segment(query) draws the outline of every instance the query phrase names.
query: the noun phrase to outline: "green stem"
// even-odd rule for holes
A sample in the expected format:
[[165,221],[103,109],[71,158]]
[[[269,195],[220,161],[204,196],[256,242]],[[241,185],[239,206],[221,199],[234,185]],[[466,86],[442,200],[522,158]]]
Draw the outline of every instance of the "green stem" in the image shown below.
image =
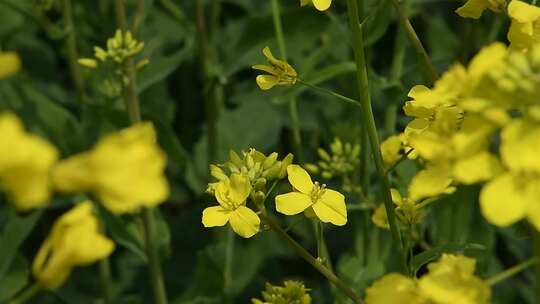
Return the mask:
[[[151,209],[145,208],[142,211],[142,216],[144,231],[146,253],[148,257],[150,276],[154,294],[154,300],[156,304],[164,304],[168,303],[163,277],[160,262],[159,254],[155,237],[155,217]],[[136,85],[136,70],[134,65],[134,61],[131,59],[124,64],[128,80],[128,84],[124,89],[124,98],[129,115],[130,120],[132,124],[140,123],[141,119],[139,101]],[[115,0],[114,3],[118,27],[124,32],[128,30],[126,14],[123,0]]]
[[273,231],[277,233],[281,238],[287,242],[290,247],[301,257],[310,264],[340,290],[357,304],[363,303],[357,293],[344,282],[335,275],[332,271],[322,264],[319,260],[314,257],[282,229],[280,225],[273,220],[272,217],[267,214],[264,208],[259,207],[260,212],[261,211],[263,218]]
[[137,33],[140,27],[144,22],[145,16],[146,18],[145,4],[145,0],[137,0],[137,4],[136,13],[133,19],[133,25],[132,27],[134,36]]
[[418,36],[412,25],[410,21],[406,16],[401,7],[398,0],[391,0],[392,4],[396,11],[401,24],[403,28],[406,32],[408,36],[410,41],[413,45],[418,56],[423,63],[426,76],[433,84],[438,78],[438,73],[433,65],[431,60]]
[[486,282],[489,286],[493,286],[503,281],[532,266],[536,264],[537,264],[538,258],[534,257],[513,266],[487,279]]
[[386,168],[385,174],[387,175],[391,172],[402,162],[408,158],[408,155],[414,151],[414,149],[410,148],[405,154],[391,166],[387,169]]
[[171,0],[160,0],[160,4],[166,9],[169,14],[181,24],[187,26],[188,24],[188,20],[185,15],[182,9],[178,6]]
[[377,172],[380,180],[381,193],[384,198],[384,201],[393,241],[401,260],[403,271],[407,269],[406,255],[404,251],[402,240],[395,216],[394,205],[391,199],[389,181],[385,171],[384,164],[382,158],[377,131],[371,105],[371,100],[369,88],[367,69],[367,65],[365,61],[363,33],[359,20],[357,0],[347,0],[347,4],[350,26],[352,31],[353,47],[357,69],[357,74],[358,88],[360,97],[362,121],[367,132],[372,154]]
[[358,101],[348,97],[342,95],[338,93],[328,89],[314,85],[300,79],[295,80],[301,84],[305,86],[325,94],[338,98],[338,99],[347,103],[352,104],[356,106],[361,107],[361,103]]
[[[297,99],[295,97],[291,97],[289,101],[289,105],[288,109],[292,127],[293,135],[293,140],[295,148],[295,153],[299,162],[303,161],[303,156],[302,141],[300,129],[298,109]],[[280,54],[280,56],[283,60],[287,61],[287,52],[280,12],[279,1],[277,0],[272,0],[271,2],[273,21],[274,31]]]
[[112,287],[113,285],[111,272],[110,261],[108,257],[103,259],[99,262],[99,269],[100,279],[103,296],[103,302],[106,304],[112,303],[113,298]]
[[35,283],[28,287],[21,293],[10,301],[9,304],[23,304],[30,300],[32,298],[38,293],[42,290],[42,288],[40,284],[36,282],[37,283]]
[[72,4],[71,0],[63,0],[63,16],[65,24],[65,30],[67,34],[65,42],[65,45],[68,57],[68,62],[73,82],[76,88],[78,93],[79,101],[84,102],[86,98],[84,81],[81,72],[80,67],[77,61],[79,57],[76,42],[76,34],[73,19]]
[[225,261],[224,266],[224,285],[225,295],[230,293],[229,289],[232,284],[232,271],[233,267],[234,247],[234,231],[230,229],[227,230],[226,241]]

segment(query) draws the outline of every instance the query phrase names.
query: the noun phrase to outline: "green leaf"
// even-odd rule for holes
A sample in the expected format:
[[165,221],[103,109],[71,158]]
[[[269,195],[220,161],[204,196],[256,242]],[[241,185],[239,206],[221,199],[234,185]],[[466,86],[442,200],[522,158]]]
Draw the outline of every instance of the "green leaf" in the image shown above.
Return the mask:
[[138,80],[138,92],[141,93],[142,92],[151,86],[161,81],[171,74],[184,61],[190,57],[192,49],[187,46],[173,54],[168,56],[163,56],[151,59],[150,63],[139,73]]
[[467,243],[465,244],[447,244],[436,247],[418,254],[413,257],[411,265],[414,272],[415,273],[424,265],[439,258],[443,253],[458,253],[472,251],[484,251],[487,249],[484,245],[473,243]]
[[4,277],[0,279],[0,303],[6,301],[11,298],[21,290],[28,284],[30,273],[28,263],[21,255],[17,255],[13,261],[7,273]]
[[42,210],[35,211],[27,215],[19,215],[13,210],[11,210],[5,227],[0,235],[0,242],[1,246],[0,255],[0,279],[4,278],[5,274],[9,269],[15,257],[20,246],[31,232],[42,214]]

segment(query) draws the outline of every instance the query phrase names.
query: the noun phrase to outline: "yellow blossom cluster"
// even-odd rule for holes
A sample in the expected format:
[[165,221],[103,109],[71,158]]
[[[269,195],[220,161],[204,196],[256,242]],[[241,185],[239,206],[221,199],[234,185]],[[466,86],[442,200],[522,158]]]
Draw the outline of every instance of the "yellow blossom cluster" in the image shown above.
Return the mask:
[[265,289],[262,293],[262,300],[254,298],[251,300],[252,304],[311,304],[311,297],[309,294],[309,289],[306,288],[302,282],[296,281],[284,281],[283,286],[279,286],[266,283]]
[[296,83],[297,79],[297,73],[295,69],[288,63],[282,60],[279,60],[274,57],[268,46],[263,49],[263,53],[267,60],[269,65],[256,65],[252,66],[253,69],[263,71],[269,74],[262,75],[256,76],[256,82],[261,90],[268,90],[272,88],[277,85],[291,85]]
[[334,177],[339,177],[344,176],[354,171],[359,164],[360,146],[359,144],[343,143],[341,139],[336,137],[330,146],[329,152],[322,148],[318,148],[317,152],[320,160],[315,164],[305,164],[306,169],[312,173],[316,174],[320,174],[323,178],[330,179]]
[[437,262],[430,263],[427,267],[429,272],[418,279],[413,279],[397,273],[391,273],[386,275],[372,284],[366,291],[366,304],[384,304],[391,303],[414,304],[452,304],[456,303],[465,304],[485,304],[490,303],[491,291],[487,283],[481,279],[474,275],[476,260],[462,255],[444,254]]
[[[414,201],[406,197],[402,197],[400,193],[397,189],[391,188],[391,194],[392,200],[395,205],[394,211],[399,222],[401,224],[405,227],[409,227],[420,222],[425,217],[425,212],[424,207],[436,198],[429,198],[420,202]],[[389,225],[385,207],[382,203],[378,208],[376,208],[371,218],[373,223],[380,228],[385,229],[389,229]]]
[[[410,199],[415,201],[452,192],[455,185],[487,182],[480,194],[481,210],[486,218],[495,225],[505,226],[525,218],[540,230],[540,210],[536,203],[540,197],[540,163],[537,157],[540,153],[540,107],[536,101],[539,94],[540,45],[536,44],[525,52],[496,42],[481,50],[466,67],[457,63],[440,78],[431,89],[421,85],[413,87],[409,93],[410,100],[403,107],[405,114],[413,118],[402,134],[398,135],[401,140],[400,144],[411,148],[424,166],[412,179],[408,190]],[[383,143],[381,148],[391,161],[400,157],[395,144]],[[492,140],[500,134],[500,142]],[[498,146],[498,153],[494,153],[493,146]],[[395,137],[387,140],[395,141]]]

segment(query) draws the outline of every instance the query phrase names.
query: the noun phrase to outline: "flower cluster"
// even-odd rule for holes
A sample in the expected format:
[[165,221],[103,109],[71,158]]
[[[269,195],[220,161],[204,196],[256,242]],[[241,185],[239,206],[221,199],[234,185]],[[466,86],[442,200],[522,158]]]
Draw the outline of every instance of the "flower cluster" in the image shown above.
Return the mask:
[[428,273],[417,280],[395,273],[388,274],[374,283],[366,291],[366,304],[381,304],[392,303],[415,304],[429,303],[434,304],[465,303],[486,304],[490,302],[491,295],[491,291],[486,282],[474,275],[475,267],[475,260],[462,255],[443,254],[439,260],[428,265]]
[[309,292],[309,288],[308,290],[301,281],[284,281],[283,286],[278,286],[266,283],[265,291],[262,292],[262,300],[258,299],[252,299],[252,304],[310,304],[312,299],[308,292]]
[[356,169],[359,163],[360,148],[359,144],[343,143],[340,139],[336,137],[330,146],[330,151],[328,152],[322,148],[318,148],[317,152],[320,159],[316,164],[305,164],[304,166],[312,173],[316,174],[320,173],[321,176],[326,179],[330,179],[336,177],[341,177],[351,173]]
[[[392,200],[395,205],[395,209],[394,210],[397,218],[404,227],[409,227],[420,222],[424,218],[425,214],[424,207],[436,198],[432,198],[426,199],[421,202],[417,202],[412,200],[407,197],[402,197],[397,189],[391,189],[391,194]],[[385,207],[382,203],[374,212],[372,216],[372,222],[377,226],[384,229],[389,229],[389,225]]]
[[[89,68],[96,68],[99,62],[105,62],[110,60],[118,64],[123,64],[127,59],[132,58],[139,54],[144,49],[144,43],[135,39],[130,31],[125,31],[117,30],[114,36],[107,40],[107,50],[97,46],[94,47],[94,57],[97,59],[89,58],[82,58],[78,60],[79,64]],[[136,64],[141,67],[149,62],[145,59]]]
[[256,77],[256,82],[261,90],[268,90],[272,88],[277,85],[291,85],[296,83],[297,79],[297,73],[295,69],[288,63],[284,61],[276,59],[270,51],[269,47],[265,47],[263,50],[263,54],[267,59],[269,65],[255,65],[251,67],[254,69],[264,71],[270,75],[260,75]]

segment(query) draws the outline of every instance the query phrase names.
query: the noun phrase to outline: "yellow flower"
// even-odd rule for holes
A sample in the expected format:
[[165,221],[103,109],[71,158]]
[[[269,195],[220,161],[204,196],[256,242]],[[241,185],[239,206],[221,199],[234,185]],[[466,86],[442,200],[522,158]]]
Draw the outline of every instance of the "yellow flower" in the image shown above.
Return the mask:
[[432,303],[437,304],[486,304],[490,302],[491,291],[486,283],[474,275],[475,265],[475,260],[461,255],[443,254],[440,260],[429,264],[428,267],[429,273],[423,276],[418,283],[421,294]]
[[483,215],[490,222],[499,226],[507,226],[516,222],[521,219],[526,218],[540,231],[540,207],[538,203],[540,199],[540,160],[538,156],[540,152],[540,125],[526,119],[517,119],[502,130],[501,137],[500,156],[508,171],[507,171],[497,177],[484,186],[480,195],[480,204]]
[[508,13],[512,21],[508,32],[507,37],[511,44],[510,47],[522,50],[526,50],[534,44],[540,42],[540,8],[521,1],[513,0],[508,6]]
[[284,286],[279,286],[266,283],[265,289],[262,293],[263,300],[253,298],[251,300],[252,304],[311,304],[312,299],[308,292],[310,290],[306,288],[302,282],[298,281],[284,281]]
[[417,304],[428,303],[418,294],[416,281],[403,275],[396,273],[391,273],[386,275],[382,278],[374,282],[370,287],[366,289],[366,298],[365,300],[366,304],[387,304],[391,303],[410,304]]
[[220,206],[209,207],[203,210],[202,218],[202,222],[205,227],[210,227],[223,226],[228,223],[237,234],[245,238],[251,237],[259,231],[260,227],[260,220],[257,214],[246,206],[246,201],[251,191],[251,185],[248,179],[241,174],[233,173],[230,177],[219,182],[214,189],[215,196]]
[[408,158],[414,158],[416,155],[407,144],[405,135],[406,134],[402,133],[397,135],[393,135],[389,137],[381,143],[380,148],[383,160],[387,167],[390,167],[397,163],[406,153]]
[[168,182],[164,174],[166,163],[166,157],[157,144],[155,131],[152,123],[141,123],[102,138],[92,150],[71,157],[60,162],[53,171],[54,182],[59,191],[67,192],[93,191],[108,210],[115,213],[123,213],[136,211],[142,207],[153,207],[167,199],[169,192]]
[[0,52],[0,79],[6,78],[11,76],[15,74],[20,69],[21,65],[21,61],[17,53],[11,52],[6,52],[4,53]]
[[382,229],[388,229],[390,228],[387,215],[385,206],[384,204],[380,204],[375,210],[371,218],[372,222],[378,227]]
[[27,133],[18,117],[10,113],[0,114],[0,187],[8,193],[17,209],[22,210],[27,210],[43,206],[47,203],[51,195],[50,170],[54,163],[57,161],[58,155],[56,148],[49,143],[37,136]]
[[34,275],[41,285],[52,290],[62,285],[69,276],[73,267],[89,265],[110,255],[113,251],[115,247],[114,243],[99,232],[99,227],[97,218],[92,214],[92,205],[88,200],[78,205],[60,217],[55,223],[49,236],[44,242],[40,248],[33,262],[32,270]]
[[297,79],[297,73],[293,67],[286,62],[281,60],[276,59],[272,54],[268,46],[263,49],[263,53],[268,61],[269,65],[255,65],[251,68],[269,73],[271,75],[261,75],[257,76],[256,81],[259,87],[263,90],[268,90],[272,88],[277,85],[288,85],[295,84]]
[[324,184],[321,187],[317,182],[313,183],[308,173],[301,167],[297,165],[289,165],[287,168],[288,180],[296,191],[276,196],[275,200],[277,211],[286,215],[294,215],[304,211],[313,211],[316,216],[323,222],[341,226],[346,224],[347,220],[347,211],[344,196],[339,192],[326,188]]
[[320,11],[324,11],[328,9],[330,7],[332,0],[300,0],[302,6],[308,5],[311,1],[312,2],[316,9]]
[[500,12],[502,8],[506,5],[506,0],[468,0],[465,4],[456,10],[456,11],[461,17],[478,19],[486,9],[496,12]]

